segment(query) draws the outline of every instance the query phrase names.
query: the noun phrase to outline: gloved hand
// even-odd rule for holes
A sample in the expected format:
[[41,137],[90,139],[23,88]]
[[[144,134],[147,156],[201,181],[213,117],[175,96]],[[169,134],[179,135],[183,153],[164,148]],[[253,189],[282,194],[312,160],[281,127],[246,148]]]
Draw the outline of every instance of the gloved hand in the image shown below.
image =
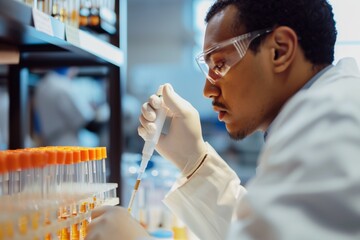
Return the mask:
[[[162,134],[156,147],[157,152],[166,159],[172,161],[182,172],[183,176],[188,176],[193,173],[202,161],[206,153],[207,148],[202,136],[199,114],[195,108],[188,102],[182,98],[175,92],[170,84],[165,84],[163,87],[162,97],[165,105],[168,109],[168,115],[172,118],[169,130],[166,136]],[[161,98],[155,95],[152,95],[147,102],[143,104],[140,119],[141,124],[138,129],[139,135],[145,140],[154,134],[156,127],[154,121],[156,118],[156,114],[155,109],[159,109],[161,106]]]
[[127,209],[121,207],[115,206],[105,206],[95,209],[92,213],[92,220],[88,226],[87,230],[87,234],[85,240],[117,240],[122,239],[131,240],[146,239],[150,239],[150,237],[146,230],[129,214]]

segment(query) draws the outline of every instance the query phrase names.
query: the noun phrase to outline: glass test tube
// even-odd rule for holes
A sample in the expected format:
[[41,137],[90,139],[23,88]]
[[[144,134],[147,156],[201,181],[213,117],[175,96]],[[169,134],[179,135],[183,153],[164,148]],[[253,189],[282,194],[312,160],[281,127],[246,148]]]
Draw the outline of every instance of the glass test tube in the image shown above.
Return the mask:
[[34,167],[32,164],[31,159],[31,155],[30,151],[25,150],[20,153],[20,165],[21,169],[20,180],[20,191],[23,193],[31,193],[34,182]]
[[34,169],[34,187],[36,192],[40,193],[41,197],[44,198],[45,196],[45,180],[46,172],[45,174],[46,168],[45,170],[46,163],[46,159],[44,155],[41,151],[34,149],[35,150],[30,152],[32,153],[31,159]]
[[8,154],[6,159],[7,163],[7,167],[9,172],[9,176],[8,187],[9,195],[13,195],[19,192],[20,190],[20,166],[19,157],[20,153],[17,151],[9,151],[9,154]]
[[57,152],[52,149],[46,149],[45,151],[47,164],[46,167],[46,174],[47,172],[45,183],[45,191],[46,195],[50,195],[51,193],[55,192],[56,186],[56,180],[57,160]]
[[57,149],[57,163],[56,168],[57,188],[57,192],[59,192],[63,191],[63,177],[64,173],[65,155],[65,151],[63,150]]
[[95,149],[96,153],[96,160],[94,161],[95,163],[96,171],[95,175],[96,173],[96,178],[95,182],[97,183],[101,183],[102,181],[102,149],[100,147],[96,147]]
[[96,173],[96,169],[95,164],[96,154],[95,149],[91,148],[88,149],[89,153],[88,169],[89,173],[89,183],[95,183]]
[[102,183],[106,183],[107,181],[106,163],[107,156],[107,152],[106,147],[102,147],[102,157],[103,155],[102,162]]
[[[72,153],[73,151],[73,160],[74,172],[73,185],[73,189],[77,194],[77,192],[81,192],[81,177],[80,173],[81,167],[81,157],[80,150],[77,148],[73,148]],[[76,223],[71,225],[71,235],[70,233],[71,240],[79,240],[80,236],[80,231],[79,227],[80,227],[78,223]],[[78,208],[77,201],[75,201],[72,206],[72,215],[73,217],[78,215]]]
[[8,181],[6,176],[8,175],[7,171],[6,162],[6,153],[2,151],[0,151],[0,196],[3,196],[8,194],[8,190],[6,184],[7,186],[7,181]]
[[89,160],[89,153],[88,149],[84,148],[82,148],[81,150],[80,148],[81,162],[82,167],[81,167],[83,174],[83,183],[86,184],[84,183],[88,184],[89,182],[88,162]]

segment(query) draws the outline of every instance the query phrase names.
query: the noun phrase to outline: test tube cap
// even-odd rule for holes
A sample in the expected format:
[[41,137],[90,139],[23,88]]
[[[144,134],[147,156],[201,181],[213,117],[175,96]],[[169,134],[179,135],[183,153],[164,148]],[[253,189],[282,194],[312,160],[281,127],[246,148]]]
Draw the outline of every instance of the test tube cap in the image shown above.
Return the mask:
[[0,174],[7,172],[6,159],[6,152],[4,151],[0,151]]
[[86,162],[84,161],[89,161],[89,152],[87,148],[82,148],[81,150],[80,148],[81,160],[81,161]]
[[32,166],[31,158],[31,154],[30,151],[26,150],[23,150],[20,154],[20,165],[21,169],[25,170],[26,169],[30,169]]
[[67,151],[63,150],[58,149],[57,152],[57,164],[64,164],[65,162],[65,158],[66,152]]
[[31,161],[33,165],[33,167],[38,168],[42,168],[46,166],[46,154],[45,156],[44,151],[38,150],[33,150],[35,151],[31,151]]
[[53,150],[46,150],[45,152],[47,156],[47,164],[48,164],[52,165],[57,164],[57,152]]
[[107,158],[107,151],[106,147],[101,147],[102,153],[102,158],[105,159]]
[[96,152],[94,148],[88,148],[89,154],[89,160],[95,160],[96,158]]
[[70,150],[66,151],[65,152],[65,164],[73,164],[73,151],[68,151]]
[[7,154],[6,159],[7,167],[8,171],[16,171],[20,169],[20,159],[19,161],[20,152],[16,151],[9,151],[9,154]]
[[74,163],[76,164],[81,162],[81,154],[79,149],[74,149],[73,152],[73,163]]
[[95,152],[96,156],[96,160],[101,160],[102,158],[102,149],[100,147],[96,147],[95,150],[96,154]]

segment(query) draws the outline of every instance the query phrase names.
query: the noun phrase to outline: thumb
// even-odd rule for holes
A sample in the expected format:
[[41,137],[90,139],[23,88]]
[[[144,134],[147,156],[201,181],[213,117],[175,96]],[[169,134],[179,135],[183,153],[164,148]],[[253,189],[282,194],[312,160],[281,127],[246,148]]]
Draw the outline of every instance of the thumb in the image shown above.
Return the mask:
[[164,104],[168,107],[171,112],[175,114],[184,113],[185,110],[190,106],[191,106],[189,102],[188,102],[177,94],[174,90],[172,86],[168,83],[163,86],[163,92],[162,92]]

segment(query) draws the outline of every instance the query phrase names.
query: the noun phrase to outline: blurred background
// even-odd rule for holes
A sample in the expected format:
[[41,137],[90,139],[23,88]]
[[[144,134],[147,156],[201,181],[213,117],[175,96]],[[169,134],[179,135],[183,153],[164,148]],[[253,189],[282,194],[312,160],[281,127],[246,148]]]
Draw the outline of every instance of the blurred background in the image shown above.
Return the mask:
[[[244,140],[236,142],[230,139],[223,124],[218,122],[216,113],[212,112],[211,101],[203,97],[202,90],[205,80],[196,65],[194,58],[202,49],[202,44],[205,26],[203,20],[212,0],[131,0],[126,3],[126,16],[120,24],[126,38],[121,41],[126,42],[126,59],[122,70],[124,75],[123,82],[122,107],[124,143],[123,153],[140,153],[144,142],[137,134],[138,119],[141,106],[157,89],[159,85],[167,82],[171,83],[179,94],[194,105],[200,113],[204,137],[237,172],[244,182],[254,175],[257,157],[263,143],[263,137],[261,133],[256,133]],[[79,110],[70,114],[83,117],[80,130],[76,129],[76,144],[83,146],[109,146],[109,140],[106,125],[109,114],[106,95],[108,86],[105,80],[107,71],[106,67],[89,68],[81,67],[71,76],[71,80],[64,89],[72,89],[72,100]],[[360,4],[358,0],[329,0],[333,6],[337,23],[338,35],[336,49],[335,64],[341,57],[350,56],[356,58],[360,63],[360,32],[353,28],[355,22],[360,22],[358,11]],[[50,72],[57,72],[65,76],[64,69],[41,70],[33,69],[30,73],[30,95],[32,100],[28,104],[34,108],[31,118],[31,128],[26,140],[26,146],[34,146],[54,144],[45,133],[53,121],[44,118],[41,108],[53,108],[53,106],[39,106],[40,101],[36,99],[43,80]],[[5,78],[7,70],[7,65],[0,65],[0,149],[6,149],[8,145],[8,120],[9,102]],[[57,133],[52,133],[54,138],[58,138]],[[96,121],[103,123],[96,125]]]
[[[213,0],[120,0],[120,10],[116,20],[120,26],[118,39],[114,43],[119,45],[124,54],[124,61],[120,67],[122,92],[116,93],[121,99],[121,113],[122,145],[110,142],[109,121],[111,114],[109,106],[109,92],[112,88],[109,84],[109,67],[105,66],[88,67],[84,66],[44,68],[32,66],[27,73],[29,101],[25,102],[29,117],[28,129],[24,141],[24,147],[32,147],[49,145],[104,146],[120,148],[122,154],[121,173],[123,186],[121,204],[126,206],[135,182],[137,168],[139,164],[143,141],[137,134],[138,120],[142,104],[157,90],[159,85],[170,82],[176,91],[199,111],[205,140],[209,142],[237,173],[245,184],[255,174],[258,155],[263,144],[263,133],[256,133],[241,141],[234,141],[230,139],[223,124],[218,122],[216,113],[212,110],[211,101],[203,97],[202,92],[205,81],[196,64],[194,58],[201,51],[205,28],[204,18]],[[360,32],[353,26],[360,22],[360,2],[356,0],[330,0],[329,2],[333,5],[338,32],[334,64],[341,58],[349,56],[355,58],[360,65]],[[138,212],[142,209],[145,199],[155,207],[174,181],[178,172],[173,166],[156,155],[147,170],[137,206]],[[8,79],[9,65],[1,63],[4,58],[0,58],[0,150],[9,148],[9,119],[10,103],[8,87]],[[110,28],[102,28],[94,17],[100,14],[92,7],[97,0],[82,0],[80,6],[80,19],[86,19],[90,22],[81,22],[79,27],[107,42],[111,40],[116,31],[110,13]],[[119,6],[119,1],[103,0],[110,3],[108,10]],[[54,18],[62,17],[57,13],[51,13]],[[4,48],[0,41],[0,50],[8,49],[7,44]]]
[[[207,0],[132,0],[128,2],[128,71],[127,92],[141,102],[146,101],[148,96],[156,91],[159,84],[170,82],[178,93],[190,102],[199,110],[202,122],[204,138],[211,143],[219,153],[236,171],[244,183],[253,176],[259,151],[263,143],[263,137],[261,133],[256,133],[242,141],[235,142],[229,138],[222,123],[218,122],[217,115],[211,108],[211,101],[203,97],[202,90],[205,80],[196,65],[194,58],[201,51],[205,28],[204,19],[208,9],[214,1]],[[360,7],[360,2],[355,0],[331,0],[330,2],[333,6],[337,23],[338,35],[336,47],[335,64],[341,57],[352,56],[360,63],[360,32],[353,28],[353,23],[360,22],[358,11]],[[139,152],[142,145],[136,134],[131,136],[131,133],[128,138],[132,139],[126,147],[127,151]]]

